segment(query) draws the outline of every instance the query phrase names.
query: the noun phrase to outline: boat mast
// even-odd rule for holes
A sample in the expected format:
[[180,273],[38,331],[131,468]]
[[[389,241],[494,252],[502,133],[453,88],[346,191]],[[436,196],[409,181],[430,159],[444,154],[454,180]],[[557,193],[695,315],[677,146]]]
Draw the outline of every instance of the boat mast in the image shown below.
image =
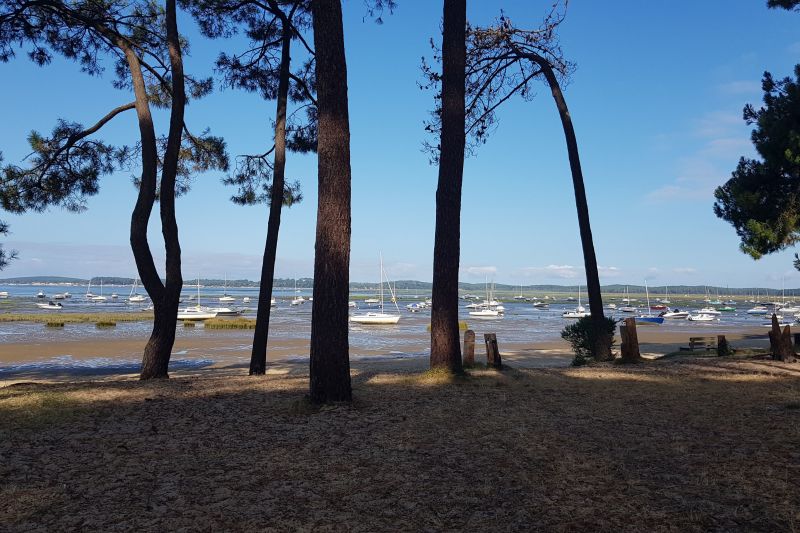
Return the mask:
[[383,283],[382,285],[383,279],[383,269],[382,252],[379,252],[380,264],[379,282],[380,288],[380,305],[381,313],[384,313],[384,304]]

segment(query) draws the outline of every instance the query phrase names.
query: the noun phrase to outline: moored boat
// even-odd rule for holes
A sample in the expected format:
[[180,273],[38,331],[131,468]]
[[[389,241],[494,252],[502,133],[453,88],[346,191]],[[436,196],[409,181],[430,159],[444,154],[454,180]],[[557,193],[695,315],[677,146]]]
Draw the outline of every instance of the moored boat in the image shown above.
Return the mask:
[[63,309],[63,305],[59,302],[54,303],[53,301],[49,301],[48,303],[38,303],[36,304],[38,308],[46,310],[61,310]]

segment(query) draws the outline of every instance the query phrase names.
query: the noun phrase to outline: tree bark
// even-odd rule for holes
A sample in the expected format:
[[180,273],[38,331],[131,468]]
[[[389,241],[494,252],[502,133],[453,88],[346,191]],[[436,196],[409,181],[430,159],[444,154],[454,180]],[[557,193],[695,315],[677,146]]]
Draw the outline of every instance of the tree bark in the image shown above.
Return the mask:
[[769,333],[771,353],[772,359],[787,362],[795,362],[797,358],[793,347],[790,328],[788,325],[781,331],[777,317],[774,313],[772,316],[772,328]]
[[142,165],[141,181],[136,202],[131,217],[130,242],[140,279],[154,305],[154,320],[151,335],[144,349],[140,379],[167,377],[167,368],[172,344],[164,333],[164,328],[168,326],[162,319],[164,315],[163,304],[165,289],[156,267],[148,241],[147,230],[156,195],[158,158],[155,131],[140,61],[134,50],[121,40],[118,44],[125,54],[131,75],[140,132]]
[[625,319],[624,325],[620,327],[621,346],[620,344],[621,357],[620,362],[625,364],[641,362],[643,359],[640,352],[635,318],[631,317]]
[[463,356],[463,366],[473,366],[475,361],[475,332],[469,329],[465,331],[463,341],[464,345]]
[[162,168],[160,195],[160,215],[166,255],[166,282],[163,286],[159,278],[156,284],[151,277],[146,281],[141,272],[142,280],[154,303],[154,323],[150,338],[145,346],[140,379],[168,378],[168,366],[175,337],[179,299],[183,284],[181,269],[181,253],[175,209],[175,188],[184,119],[185,99],[184,78],[180,39],[177,28],[175,0],[166,0],[166,31],[171,70],[172,86],[170,124]]
[[596,342],[593,348],[593,356],[596,361],[605,361],[613,359],[611,352],[611,340],[608,335],[604,334],[604,316],[599,277],[588,208],[577,142],[568,107],[556,77],[549,63],[546,59],[534,54],[526,55],[540,66],[550,88],[559,113],[566,140],[574,190],[581,241],[587,281],[587,290],[592,320],[596,333]]
[[318,202],[315,251],[313,301],[310,349],[310,398],[312,402],[350,401],[352,396],[349,362],[348,315],[351,218],[351,189],[350,140],[346,64],[341,6],[340,0],[313,0],[312,9],[316,65],[318,116]]
[[430,364],[432,368],[446,368],[453,372],[460,372],[462,368],[458,322],[458,280],[460,256],[460,220],[465,141],[465,80],[466,58],[466,0],[444,0],[443,17],[441,131],[438,184],[436,196],[436,218],[433,268]]
[[249,372],[250,375],[264,375],[266,371],[268,337],[274,274],[282,206],[284,198],[286,153],[286,120],[290,70],[290,52],[292,33],[287,20],[282,20],[282,43],[276,113],[274,162],[272,188],[265,249],[262,264],[257,312]]

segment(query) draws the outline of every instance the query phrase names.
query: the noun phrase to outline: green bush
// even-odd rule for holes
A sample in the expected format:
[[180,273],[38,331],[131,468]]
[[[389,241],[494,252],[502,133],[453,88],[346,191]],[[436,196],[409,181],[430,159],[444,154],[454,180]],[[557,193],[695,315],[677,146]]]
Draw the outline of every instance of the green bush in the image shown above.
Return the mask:
[[[592,348],[594,344],[594,329],[591,317],[587,316],[579,319],[574,323],[567,326],[561,331],[561,337],[570,343],[575,354],[573,362],[573,366],[580,366],[589,362],[593,359],[592,354]],[[609,317],[605,317],[604,322],[605,326],[602,334],[609,336],[613,346],[613,340],[616,328],[616,321]]]

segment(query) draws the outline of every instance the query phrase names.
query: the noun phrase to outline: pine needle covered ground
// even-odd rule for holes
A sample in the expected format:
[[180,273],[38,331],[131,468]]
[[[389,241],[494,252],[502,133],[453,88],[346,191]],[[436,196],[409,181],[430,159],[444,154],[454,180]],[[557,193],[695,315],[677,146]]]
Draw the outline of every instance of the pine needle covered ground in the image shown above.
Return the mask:
[[477,370],[458,378],[367,364],[354,371],[354,404],[316,408],[303,401],[308,381],[299,367],[283,375],[253,378],[210,373],[155,383],[128,381],[20,384],[0,389],[0,522],[5,530],[200,531],[253,530],[391,531],[452,530],[599,530],[618,531],[797,530],[800,526],[800,366],[754,360],[683,359],[624,367],[610,365],[577,369]]

